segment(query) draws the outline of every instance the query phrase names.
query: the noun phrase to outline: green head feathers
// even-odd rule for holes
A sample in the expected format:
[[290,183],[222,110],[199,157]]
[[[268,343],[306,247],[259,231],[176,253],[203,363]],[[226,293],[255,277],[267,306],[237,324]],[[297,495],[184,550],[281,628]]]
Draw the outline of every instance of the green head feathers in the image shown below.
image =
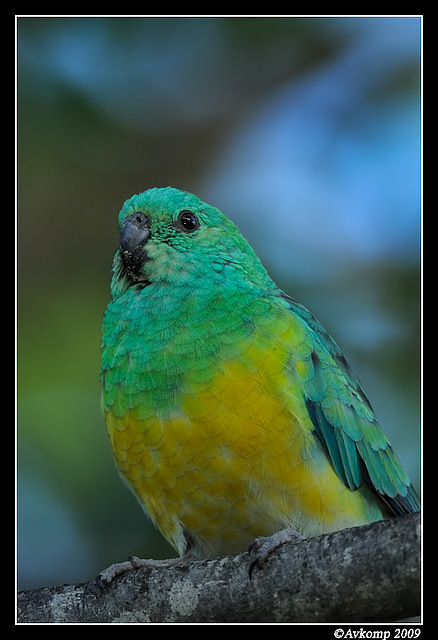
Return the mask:
[[217,209],[205,203],[193,194],[169,187],[165,188],[153,188],[132,197],[125,202],[119,216],[120,244],[115,257],[113,287],[127,286],[134,283],[149,284],[166,284],[199,287],[227,282],[250,281],[265,288],[274,286],[258,258],[234,224]]

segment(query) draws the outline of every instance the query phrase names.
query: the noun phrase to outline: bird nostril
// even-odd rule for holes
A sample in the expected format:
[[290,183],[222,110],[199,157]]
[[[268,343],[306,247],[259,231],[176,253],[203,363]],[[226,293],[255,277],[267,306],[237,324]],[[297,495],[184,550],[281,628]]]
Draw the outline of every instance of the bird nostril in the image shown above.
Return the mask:
[[138,214],[134,214],[135,218],[135,222],[136,222],[139,228],[141,228],[147,226],[148,226],[148,220],[145,214],[141,213],[136,213]]

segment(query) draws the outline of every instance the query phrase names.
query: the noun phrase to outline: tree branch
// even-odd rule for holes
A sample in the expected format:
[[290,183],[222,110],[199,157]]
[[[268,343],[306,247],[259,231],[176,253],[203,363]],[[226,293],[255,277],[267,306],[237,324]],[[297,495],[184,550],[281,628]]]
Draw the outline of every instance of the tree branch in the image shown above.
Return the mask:
[[114,580],[109,586],[100,587],[95,580],[82,584],[23,591],[18,594],[18,622],[122,623],[127,622],[348,622],[394,621],[420,614],[420,513],[363,526],[323,535],[295,543],[288,543],[276,550],[260,570],[255,569],[251,581],[248,576],[249,558],[247,553],[167,567],[146,567],[134,570]]

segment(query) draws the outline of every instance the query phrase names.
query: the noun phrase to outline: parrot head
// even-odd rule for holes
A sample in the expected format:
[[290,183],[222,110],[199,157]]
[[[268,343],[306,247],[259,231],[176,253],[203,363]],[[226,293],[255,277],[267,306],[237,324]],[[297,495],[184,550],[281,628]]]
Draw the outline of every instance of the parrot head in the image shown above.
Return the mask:
[[199,286],[208,282],[219,283],[221,278],[259,279],[266,280],[268,276],[256,255],[234,224],[217,209],[205,203],[193,194],[169,187],[165,188],[152,188],[125,201],[119,216],[120,242],[114,260],[115,286],[126,288],[134,284],[142,286],[155,285],[170,285]]

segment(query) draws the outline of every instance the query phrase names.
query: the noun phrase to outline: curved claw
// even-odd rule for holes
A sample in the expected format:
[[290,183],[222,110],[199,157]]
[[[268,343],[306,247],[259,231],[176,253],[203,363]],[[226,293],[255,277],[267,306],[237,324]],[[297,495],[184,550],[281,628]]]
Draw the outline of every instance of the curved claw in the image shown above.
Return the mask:
[[251,579],[254,570],[256,566],[260,569],[264,564],[271,553],[278,547],[287,542],[298,542],[304,539],[300,533],[294,529],[290,528],[286,528],[273,534],[272,536],[266,537],[261,536],[254,539],[250,544],[247,551],[251,554],[251,553],[255,552],[255,556],[252,560],[249,567],[249,578]]
[[114,579],[114,578],[127,572],[133,569],[134,567],[130,559],[127,561],[113,564],[108,567],[99,573],[95,581],[102,587],[110,584]]

